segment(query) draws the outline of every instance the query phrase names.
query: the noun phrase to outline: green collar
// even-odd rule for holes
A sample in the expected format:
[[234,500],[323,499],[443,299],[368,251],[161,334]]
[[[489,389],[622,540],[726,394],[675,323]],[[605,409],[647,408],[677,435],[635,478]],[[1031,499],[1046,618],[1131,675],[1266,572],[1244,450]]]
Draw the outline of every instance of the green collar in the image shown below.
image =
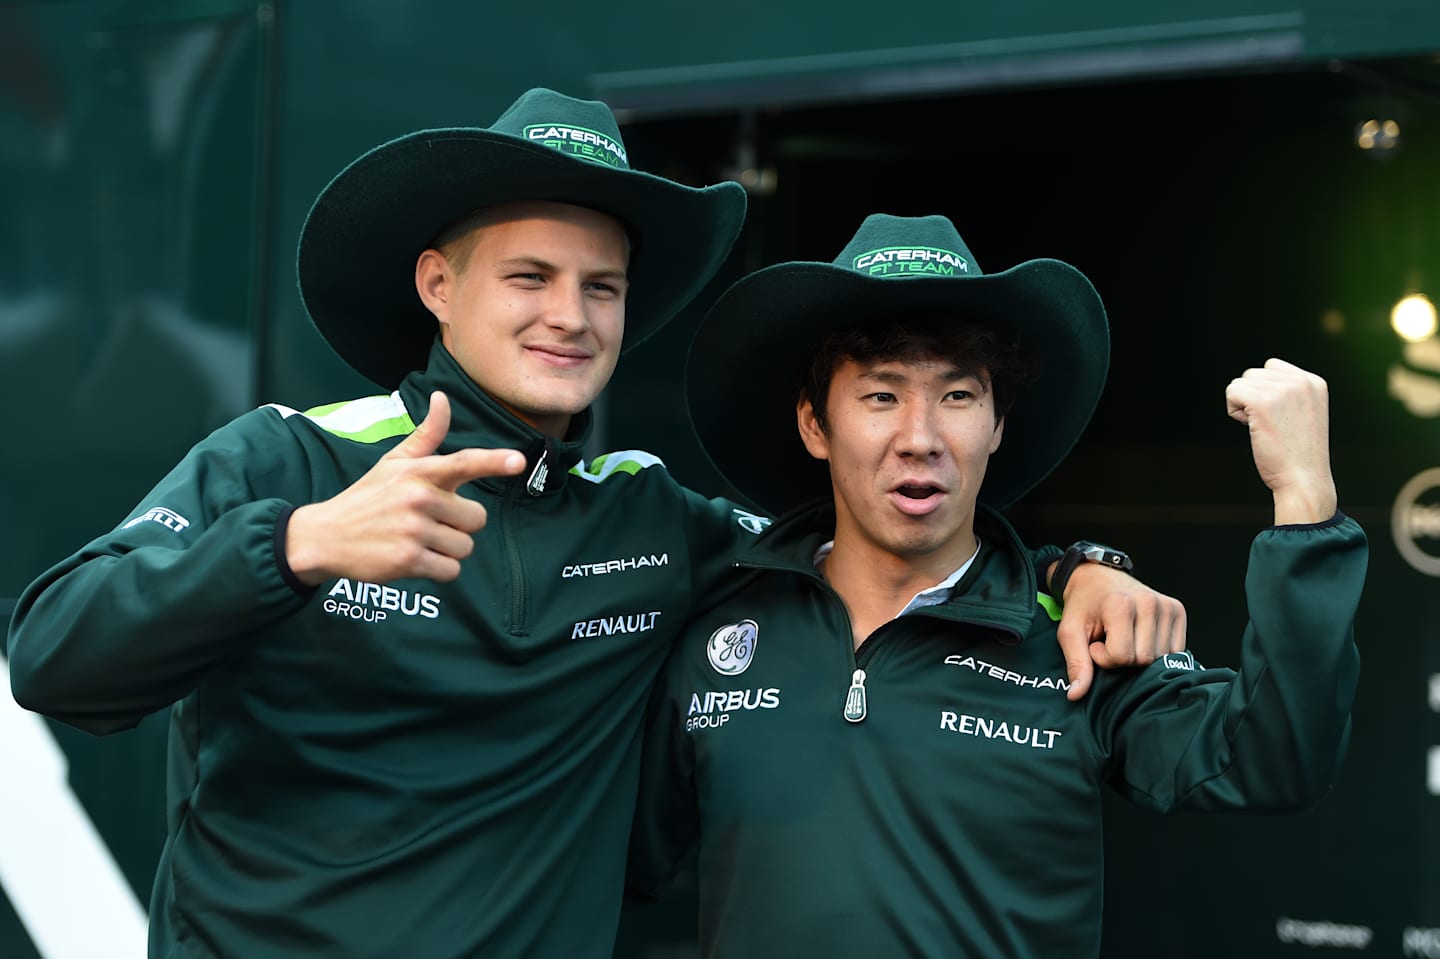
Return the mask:
[[430,394],[437,389],[445,392],[451,403],[452,426],[440,448],[442,454],[466,448],[514,448],[527,455],[527,469],[519,477],[498,477],[479,481],[482,487],[504,492],[523,486],[533,495],[550,495],[564,487],[569,470],[581,460],[583,448],[593,428],[593,415],[588,407],[572,417],[568,434],[562,441],[546,436],[513,415],[476,384],[436,338],[425,370],[408,375],[399,387],[400,396],[417,426],[428,414]]

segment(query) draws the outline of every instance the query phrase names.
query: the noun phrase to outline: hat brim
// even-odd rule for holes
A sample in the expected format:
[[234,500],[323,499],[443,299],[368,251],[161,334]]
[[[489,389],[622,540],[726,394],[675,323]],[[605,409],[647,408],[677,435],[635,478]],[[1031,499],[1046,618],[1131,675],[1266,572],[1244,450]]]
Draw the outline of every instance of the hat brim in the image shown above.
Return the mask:
[[1017,340],[1037,363],[1039,379],[1021,390],[1006,418],[1005,438],[990,460],[978,499],[995,508],[1005,508],[1035,486],[1065,458],[1087,426],[1103,389],[1109,362],[1109,331],[1103,304],[1090,282],[1076,268],[1057,260],[1038,258],[1003,272],[968,278],[874,278],[828,263],[785,263],[762,270],[738,281],[720,297],[698,327],[687,358],[686,395],[692,426],[715,468],[744,496],[775,515],[830,492],[828,465],[809,456],[796,431],[795,406],[806,362],[822,339],[871,316],[950,316],[962,323],[983,324]]
[[413,281],[416,258],[445,226],[473,211],[512,201],[555,201],[610,213],[628,228],[632,241],[623,350],[631,349],[652,334],[695,297],[724,262],[744,222],[746,193],[736,182],[695,189],[658,176],[568,156],[543,146],[475,127],[421,131],[386,143],[366,153],[337,175],[317,198],[301,231],[297,265],[300,294],[315,327],[350,367],[389,390],[410,371],[424,368],[437,322],[419,299]]

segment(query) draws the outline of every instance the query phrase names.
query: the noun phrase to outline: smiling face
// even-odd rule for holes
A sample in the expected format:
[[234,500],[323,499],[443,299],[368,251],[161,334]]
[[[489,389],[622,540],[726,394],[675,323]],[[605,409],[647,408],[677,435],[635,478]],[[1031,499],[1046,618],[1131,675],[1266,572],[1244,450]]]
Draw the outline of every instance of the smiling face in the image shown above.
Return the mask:
[[818,417],[808,397],[797,405],[798,425],[809,454],[829,463],[836,510],[835,550],[898,558],[905,562],[948,571],[959,567],[975,550],[973,526],[976,501],[990,455],[998,449],[1004,429],[983,371],[971,373],[945,358],[928,356],[862,361],[846,358],[836,364],[824,400],[824,417]]
[[476,384],[514,415],[543,433],[560,437],[567,431],[571,416],[588,407],[608,382],[618,359],[623,332],[629,246],[622,224],[609,215],[568,204],[537,202],[505,204],[485,212],[462,240],[422,252],[416,267],[417,291],[439,323],[441,342]]

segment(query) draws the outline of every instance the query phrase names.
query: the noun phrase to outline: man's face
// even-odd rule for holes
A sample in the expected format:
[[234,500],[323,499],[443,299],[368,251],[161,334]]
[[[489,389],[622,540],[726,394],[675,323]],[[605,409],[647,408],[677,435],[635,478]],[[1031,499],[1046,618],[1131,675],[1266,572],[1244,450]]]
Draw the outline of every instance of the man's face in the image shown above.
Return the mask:
[[858,362],[846,359],[837,365],[826,400],[828,429],[821,429],[808,400],[797,406],[800,431],[811,455],[829,462],[837,516],[836,547],[874,549],[909,562],[942,567],[945,574],[963,563],[974,549],[973,522],[975,504],[990,456],[999,447],[1004,422],[997,422],[989,385],[941,360]]
[[615,367],[623,334],[629,242],[620,223],[608,214],[566,204],[532,202],[501,205],[489,211],[475,231],[461,270],[434,249],[425,251],[417,264],[416,282],[422,299],[439,320],[441,341],[475,383],[520,419],[548,435],[564,436],[571,416],[587,407],[606,385]]

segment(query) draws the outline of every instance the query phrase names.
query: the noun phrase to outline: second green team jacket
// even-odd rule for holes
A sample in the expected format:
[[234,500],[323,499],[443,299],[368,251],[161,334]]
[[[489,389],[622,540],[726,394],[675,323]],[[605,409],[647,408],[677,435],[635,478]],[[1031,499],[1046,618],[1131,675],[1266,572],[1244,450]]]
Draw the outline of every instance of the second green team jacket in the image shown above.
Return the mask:
[[911,610],[877,630],[855,651],[845,607],[812,564],[816,550],[831,534],[834,519],[814,514],[787,517],[751,545],[741,564],[750,577],[738,591],[692,621],[657,688],[642,771],[641,803],[632,840],[631,887],[657,892],[691,845],[698,842],[701,955],[710,959],[778,957],[1076,957],[1097,954],[1100,942],[1103,846],[1100,795],[1106,785],[1152,811],[1296,810],[1313,802],[1330,788],[1345,752],[1359,663],[1352,628],[1369,553],[1360,527],[1340,514],[1324,525],[1266,529],[1252,545],[1246,585],[1250,614],[1239,670],[1199,667],[1189,653],[1167,655],[1144,670],[1100,671],[1087,698],[1071,703],[1048,596],[1039,595],[1028,555],[1003,519],[983,511],[976,519],[982,550],[947,602]]
[[[8,634],[12,687],[20,703],[93,733],[120,729],[171,703],[168,834],[151,901],[151,957],[506,957],[538,959],[609,956],[618,920],[628,825],[633,813],[643,712],[654,678],[697,597],[766,521],[680,487],[653,456],[628,452],[581,463],[588,413],[570,442],[549,441],[490,401],[437,344],[427,370],[410,375],[396,392],[299,413],[274,406],[252,411],[200,442],[121,524],[45,574],[23,594]],[[485,505],[490,516],[456,582],[330,580],[313,591],[287,580],[277,522],[293,506],[330,498],[365,473],[424,418],[436,388],[452,399],[452,426],[441,452],[472,446],[519,448],[530,460],[525,475],[469,483],[461,491]]]

